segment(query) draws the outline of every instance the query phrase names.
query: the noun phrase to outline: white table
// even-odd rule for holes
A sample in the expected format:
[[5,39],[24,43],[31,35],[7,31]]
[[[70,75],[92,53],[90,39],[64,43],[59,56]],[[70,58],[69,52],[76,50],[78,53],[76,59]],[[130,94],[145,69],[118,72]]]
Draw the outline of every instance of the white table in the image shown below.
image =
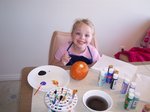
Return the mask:
[[[87,92],[89,90],[95,89],[102,90],[106,92],[112,97],[113,101],[113,106],[111,110],[111,112],[126,112],[128,111],[123,108],[124,105],[125,95],[120,94],[121,85],[122,83],[122,79],[119,79],[118,81],[116,90],[112,90],[108,87],[107,86],[103,87],[99,87],[98,84],[98,76],[99,76],[98,72],[90,69],[90,70],[86,77],[82,80],[75,80],[71,78],[70,77],[70,82],[68,86],[68,88],[73,89],[77,89],[78,91],[77,95],[78,97],[78,102],[74,110],[76,112],[88,112],[87,108],[84,105],[82,101],[82,98],[85,92]],[[32,112],[48,112],[48,109],[44,102],[44,97],[45,93],[43,92],[39,92],[35,95],[33,95],[32,100]],[[143,66],[139,65],[138,73],[142,73],[146,75],[150,75],[150,65],[145,65]],[[141,112],[142,109],[145,102],[139,101],[139,102],[136,109],[132,110],[129,111],[131,112]],[[36,90],[33,90],[33,94],[35,91]]]

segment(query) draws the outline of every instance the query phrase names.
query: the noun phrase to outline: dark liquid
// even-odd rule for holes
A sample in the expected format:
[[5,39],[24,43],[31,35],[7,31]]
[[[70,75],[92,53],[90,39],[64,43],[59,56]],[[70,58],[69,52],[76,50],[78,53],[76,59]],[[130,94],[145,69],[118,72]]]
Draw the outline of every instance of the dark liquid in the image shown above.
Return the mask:
[[42,71],[39,71],[38,75],[42,76],[46,74],[46,71],[40,70]]
[[88,98],[86,102],[86,105],[90,108],[94,110],[101,111],[106,110],[108,108],[108,104],[106,100],[104,98],[97,96],[92,96]]

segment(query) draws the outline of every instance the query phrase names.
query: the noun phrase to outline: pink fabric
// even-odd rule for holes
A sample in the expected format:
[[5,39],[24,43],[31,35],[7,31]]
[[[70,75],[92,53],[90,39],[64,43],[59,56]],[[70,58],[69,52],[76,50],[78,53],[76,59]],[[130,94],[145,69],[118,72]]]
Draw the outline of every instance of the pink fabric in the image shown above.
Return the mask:
[[[62,45],[57,51],[55,55],[55,58],[60,61],[62,56],[65,55],[63,54],[67,52],[67,49],[70,44],[71,43],[67,43],[63,45]],[[89,47],[93,57],[93,62],[95,62],[99,60],[100,58],[100,56],[96,48],[91,45],[89,45]],[[73,53],[69,48],[69,52],[72,54],[83,56],[88,57],[86,58],[91,58],[90,54],[88,50],[88,48],[85,50],[86,51],[80,54],[77,54]]]
[[113,56],[115,56],[115,58],[120,59],[119,56],[120,58],[120,54],[123,54],[127,56],[129,60],[129,62],[137,62],[150,61],[150,48],[144,48],[134,47],[132,48],[128,51],[119,52]]

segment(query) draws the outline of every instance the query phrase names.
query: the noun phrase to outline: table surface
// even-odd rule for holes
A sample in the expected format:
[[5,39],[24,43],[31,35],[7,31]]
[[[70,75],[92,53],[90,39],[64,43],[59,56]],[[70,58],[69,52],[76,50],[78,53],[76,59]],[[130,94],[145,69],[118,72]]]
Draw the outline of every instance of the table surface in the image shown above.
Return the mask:
[[[92,89],[98,89],[106,91],[108,93],[113,96],[114,97],[112,97],[115,102],[116,99],[120,99],[121,102],[123,98],[124,100],[124,95],[122,95],[118,93],[120,91],[109,91],[111,90],[105,87],[99,87],[97,86],[97,82],[94,81],[97,80],[98,80],[98,75],[94,74],[96,73],[93,74],[93,71],[90,71],[86,78],[84,80],[78,81],[72,79],[70,80],[71,84],[68,85],[68,88],[75,89],[73,88],[77,88],[79,90],[78,95],[79,102],[76,107],[75,109],[77,112],[81,111],[80,112],[84,111],[83,112],[87,111],[86,107],[83,105],[82,101],[82,97],[85,92]],[[20,95],[19,112],[31,112],[32,106],[31,108],[32,102],[32,98],[33,88],[29,85],[27,81],[27,77],[30,71],[36,67],[25,67],[22,71],[21,85],[20,90],[21,88]],[[123,102],[119,103],[114,103],[112,110],[113,111],[117,108],[121,109],[122,111],[123,109]],[[144,63],[142,62],[138,62],[140,63],[135,63],[133,64],[139,65],[150,64],[149,62]],[[142,101],[139,105],[143,106],[143,102]],[[90,77],[90,75],[94,75],[97,77]],[[137,110],[141,108],[142,107],[138,107]],[[89,84],[87,88],[86,85],[86,84]],[[42,94],[44,93],[40,93],[39,95]],[[87,79],[91,78],[90,79],[90,80]],[[133,111],[136,112],[136,110]],[[38,95],[36,96],[38,97]],[[115,112],[117,112],[116,110]]]

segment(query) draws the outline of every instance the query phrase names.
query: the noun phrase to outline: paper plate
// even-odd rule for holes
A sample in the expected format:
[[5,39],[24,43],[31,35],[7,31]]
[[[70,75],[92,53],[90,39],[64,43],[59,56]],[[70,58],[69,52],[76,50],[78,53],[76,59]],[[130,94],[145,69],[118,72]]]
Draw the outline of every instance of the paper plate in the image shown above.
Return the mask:
[[53,80],[57,80],[59,83],[59,87],[66,87],[68,84],[70,80],[70,76],[68,72],[62,68],[58,67],[59,66],[47,65],[43,65],[45,66],[40,66],[34,69],[29,73],[27,78],[28,82],[34,89],[38,89],[40,85],[41,82],[45,82],[46,84],[41,86],[39,90],[40,91],[47,92],[52,88],[56,87],[57,86],[53,84],[52,81]]

